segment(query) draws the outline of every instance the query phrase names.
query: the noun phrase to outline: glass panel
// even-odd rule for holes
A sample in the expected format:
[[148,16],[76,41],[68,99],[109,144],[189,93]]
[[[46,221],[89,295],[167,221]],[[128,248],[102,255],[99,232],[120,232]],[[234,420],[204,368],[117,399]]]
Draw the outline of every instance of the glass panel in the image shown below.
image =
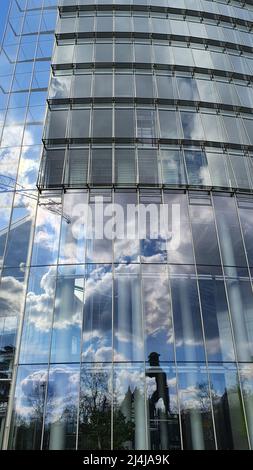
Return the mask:
[[136,97],[141,98],[152,98],[154,97],[153,84],[153,76],[151,75],[146,75],[142,74],[144,75],[137,75],[135,76],[136,82]]
[[85,298],[83,326],[83,337],[82,362],[97,362],[106,361],[108,362],[112,360],[112,280],[111,265],[87,265],[87,269],[85,285]]
[[212,207],[200,202],[196,205],[192,204],[189,205],[192,227],[193,241],[195,252],[196,264],[209,265],[221,265],[216,230],[213,211]]
[[[86,366],[82,366],[81,370],[80,393],[79,418],[78,448],[88,450],[102,450],[111,449],[111,424],[112,414],[111,410],[112,404],[112,389],[111,368],[101,364],[92,367]],[[124,438],[121,426],[123,422],[119,416],[118,435],[120,440]]]
[[236,211],[235,202],[234,198],[223,196],[214,196],[214,204],[216,216],[219,239],[220,239],[220,245],[224,266],[233,266],[242,267],[247,265],[246,260],[238,217]]
[[234,349],[232,337],[230,320],[224,283],[223,278],[222,280],[220,269],[213,269],[208,267],[206,268],[199,268],[199,270],[202,274],[199,275],[199,285],[205,336],[208,361],[234,361],[235,359]]
[[[251,446],[253,445],[253,367],[252,363],[250,364],[243,364],[239,365],[239,371],[241,379],[243,397],[244,399],[244,403],[246,414],[248,429]],[[244,426],[242,429],[244,432],[245,435]]]
[[162,160],[163,184],[176,185],[186,184],[186,177],[184,163],[183,153],[178,150],[163,150],[163,148],[160,152],[161,162]]
[[173,350],[174,338],[172,322],[171,302],[167,267],[158,266],[156,267],[143,266],[142,288],[143,290],[143,307],[145,327],[145,348],[146,362],[152,365],[160,365],[149,363],[156,357],[159,362],[174,361],[174,348]]
[[134,96],[134,76],[131,74],[115,74],[115,96],[118,97],[130,97]]
[[210,186],[211,182],[209,172],[208,165],[205,152],[198,151],[194,151],[184,150],[187,173],[188,177],[188,183],[191,185],[197,185]]
[[189,220],[188,209],[188,200],[186,194],[174,194],[169,192],[164,194],[164,203],[168,205],[169,216],[168,218],[169,222],[172,221],[172,210],[175,210],[174,215],[180,213],[180,219],[179,221],[180,225],[180,230],[178,230],[177,219],[171,223],[170,229],[172,233],[172,239],[168,242],[167,246],[168,254],[168,258],[170,263],[181,264],[193,264],[194,262],[192,244],[191,229]]
[[63,139],[65,138],[66,130],[67,119],[68,115],[68,111],[66,110],[56,110],[48,112],[47,118],[46,129],[46,133],[45,138],[48,139]]
[[197,283],[194,275],[187,274],[187,267],[178,267],[171,267],[171,282],[172,300],[174,323],[175,334],[176,356],[178,361],[204,361],[205,359],[201,318],[198,294]]
[[63,205],[63,214],[70,219],[71,223],[67,223],[67,221],[63,219],[62,223],[59,256],[59,264],[70,264],[85,263],[85,251],[87,232],[87,222],[88,216],[86,212],[87,206],[87,192],[66,192],[64,196]]
[[133,48],[132,43],[116,43],[115,46],[115,62],[117,62],[128,63],[133,61]]
[[5,425],[6,417],[8,402],[9,393],[10,383],[6,381],[0,381],[0,449],[2,449],[2,446],[4,434]]
[[123,138],[125,137],[129,138],[134,138],[135,134],[134,112],[134,110],[132,109],[116,109],[115,112],[115,137],[119,137]]
[[69,132],[69,136],[72,138],[78,138],[80,139],[89,137],[90,117],[90,110],[86,109],[82,110],[76,109],[71,111],[71,126]]
[[80,377],[80,366],[76,365],[59,365],[50,366],[48,383],[44,433],[43,440],[43,449],[58,450],[68,449],[73,450],[76,448],[76,438],[77,412],[79,393],[78,393]]
[[141,139],[149,139],[153,140],[157,137],[157,133],[156,112],[152,109],[137,109],[137,137]]
[[156,80],[157,80],[158,96],[161,99],[174,99],[175,97],[175,92],[173,88],[173,78],[168,76],[157,75]]
[[197,87],[196,81],[190,78],[182,77],[183,78],[177,77],[178,95],[178,96],[180,100],[193,101],[199,101],[199,97]]
[[64,177],[64,184],[68,186],[76,187],[80,186],[81,188],[87,184],[88,173],[89,153],[89,149],[80,149],[72,148],[67,151],[65,174]]
[[72,77],[70,76],[54,76],[56,77],[52,77],[50,84],[49,91],[49,98],[52,99],[58,99],[69,98],[70,94],[70,90]]
[[51,353],[51,357],[50,361],[54,363],[73,362],[78,362],[80,359],[81,323],[82,321],[84,290],[84,274],[81,268],[73,266],[67,267],[59,267],[56,285],[56,292],[54,318],[52,328]]
[[149,44],[139,44],[135,43],[135,62],[144,63],[149,63],[152,61],[151,50],[151,45]]
[[111,63],[113,59],[113,44],[111,43],[96,43],[95,46],[95,61],[98,62],[109,62]]
[[45,395],[47,383],[47,368],[35,366],[20,366],[18,371],[17,380],[15,391],[14,406],[12,418],[11,430],[9,444],[9,448],[17,450],[33,450],[40,449],[41,443],[44,408]]
[[135,152],[133,149],[117,148],[115,150],[115,184],[130,185],[136,183],[136,165]]
[[114,448],[119,449],[144,450],[148,448],[146,440],[146,415],[145,392],[144,383],[145,385],[145,377],[143,368],[139,366],[121,365],[119,364],[114,366],[113,384],[114,392],[113,423],[114,435],[113,433]]
[[94,97],[111,97],[112,95],[112,75],[106,74],[95,74],[95,80],[94,91],[93,93]]
[[94,109],[93,114],[93,137],[98,138],[108,137],[112,138],[112,109],[104,109],[100,108],[102,109]]
[[146,369],[146,375],[147,399],[149,423],[149,437],[150,441],[149,448],[152,450],[167,450],[169,449],[176,450],[181,448],[180,436],[178,403],[176,386],[177,382],[175,370],[174,368],[160,365],[158,356],[153,356],[150,367]]
[[91,89],[92,75],[74,75],[73,79],[73,83],[72,92],[71,94],[73,98],[83,98],[90,97],[91,91]]
[[24,321],[22,335],[20,357],[20,363],[47,363],[51,336],[50,332],[52,321],[52,315],[54,303],[54,294],[55,286],[56,268],[51,266],[52,267],[41,267],[31,268],[27,295]]
[[74,62],[79,63],[89,63],[93,61],[93,44],[87,43],[82,43],[84,44],[79,44],[75,45]]
[[216,141],[223,142],[227,140],[226,136],[224,134],[221,118],[219,115],[211,114],[206,114],[202,113],[201,117],[206,138],[207,141]]
[[138,215],[137,196],[135,191],[126,193],[117,191],[115,194],[115,203],[119,205],[124,215],[124,225],[122,228],[122,236],[115,237],[114,244],[114,261],[116,262],[123,263],[138,262],[139,258],[139,248],[138,225]]
[[177,114],[175,111],[171,111],[159,109],[160,130],[161,138],[170,139],[176,139],[181,138],[181,133],[178,127],[177,122]]
[[227,278],[226,281],[228,293],[228,300],[229,300],[233,326],[235,339],[235,345],[237,352],[238,360],[248,362],[252,361],[253,355],[253,323],[252,319],[253,305],[253,296],[251,282],[246,278],[235,278]]
[[158,184],[159,180],[158,175],[158,168],[157,151],[153,149],[147,149],[143,150],[139,149],[138,152],[138,156],[139,178],[139,184]]
[[130,266],[118,266],[115,273],[114,284],[114,360],[122,362],[129,361],[129,362],[138,361],[144,361],[143,330],[141,310],[140,275],[138,271],[134,266],[128,265]]
[[195,113],[189,112],[180,112],[184,139],[193,140],[203,140],[204,138],[204,134],[201,122],[200,116],[196,111]]
[[236,368],[234,364],[225,364],[211,367],[209,371],[210,375],[212,403],[213,403],[214,416],[218,449],[233,450],[233,449],[244,450],[248,449],[248,445],[242,402]]
[[90,180],[92,184],[112,184],[112,148],[93,148],[92,151],[91,163]]
[[244,241],[247,253],[247,257],[250,267],[253,267],[253,239],[252,235],[253,231],[253,200],[250,198],[240,199],[238,197],[237,202],[238,200],[239,213]]
[[60,186],[63,181],[63,172],[65,156],[65,149],[61,149],[57,150],[48,150],[44,152],[42,163],[42,169],[41,180],[42,184],[46,186],[47,188]]
[[206,154],[209,168],[212,185],[220,187],[223,187],[230,186],[230,183],[228,179],[226,164],[226,156],[222,153],[213,153],[207,152]]
[[[61,219],[59,214],[55,214],[49,211],[46,206],[38,206],[36,218],[36,225],[33,246],[32,265],[45,265],[56,264],[58,253],[59,236],[60,232]],[[56,199],[51,199],[56,205],[60,202],[58,198],[54,198]],[[41,203],[43,203],[43,199],[41,197]]]
[[211,404],[209,387],[208,382],[208,378],[205,367],[188,365],[184,367],[180,366],[178,369],[179,391],[183,441],[184,450],[210,450],[215,449],[213,426],[211,410]]

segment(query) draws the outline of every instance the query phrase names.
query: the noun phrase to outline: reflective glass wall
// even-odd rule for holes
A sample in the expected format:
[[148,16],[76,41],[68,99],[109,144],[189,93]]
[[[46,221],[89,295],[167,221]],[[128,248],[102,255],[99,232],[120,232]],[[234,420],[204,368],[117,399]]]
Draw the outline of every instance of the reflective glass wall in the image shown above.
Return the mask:
[[[8,425],[6,419],[8,400],[14,387],[16,374],[16,364],[15,355],[17,351],[19,329],[22,325],[22,319],[28,275],[28,269],[37,202],[37,191],[36,184],[42,146],[41,140],[46,106],[46,101],[57,11],[55,0],[17,0],[6,2],[1,7],[1,21],[7,20],[1,26],[1,37],[3,36],[0,55],[0,225],[0,343],[0,449],[3,444],[4,434]],[[13,378],[13,387],[9,387]]]
[[[198,0],[98,1],[65,0],[59,2],[56,28],[53,23],[57,12],[51,2],[36,9],[36,14],[51,14],[52,30],[42,34],[52,48],[53,33],[55,38],[52,59],[34,56],[34,68],[39,62],[38,79],[48,81],[51,63],[50,84],[36,90],[36,107],[41,109],[41,122],[28,102],[23,139],[15,148],[23,144],[18,163],[16,192],[6,190],[3,201],[10,209],[8,230],[4,231],[3,302],[7,318],[20,318],[17,341],[12,337],[12,352],[8,346],[5,358],[17,348],[4,446],[13,449],[251,449],[253,445],[253,296],[252,286],[253,254],[252,232],[253,226],[253,90],[253,46],[252,42],[253,8],[248,2]],[[120,236],[112,236],[114,228],[110,222],[110,213],[119,203],[125,215],[130,204],[137,209],[122,225]],[[154,214],[150,214],[150,233],[141,236],[141,210],[150,210],[150,203],[157,209],[159,230],[151,236]],[[179,219],[177,245],[163,234],[164,214],[170,218],[176,207]],[[96,238],[96,200],[102,196],[107,215],[102,223],[107,232]],[[11,130],[16,139],[21,124],[6,119],[4,123],[3,143]],[[95,218],[89,218],[83,208],[86,203]],[[29,87],[29,99],[35,91]],[[12,193],[13,203],[6,202]],[[43,123],[46,101],[47,113]],[[34,121],[26,121],[32,114]]]

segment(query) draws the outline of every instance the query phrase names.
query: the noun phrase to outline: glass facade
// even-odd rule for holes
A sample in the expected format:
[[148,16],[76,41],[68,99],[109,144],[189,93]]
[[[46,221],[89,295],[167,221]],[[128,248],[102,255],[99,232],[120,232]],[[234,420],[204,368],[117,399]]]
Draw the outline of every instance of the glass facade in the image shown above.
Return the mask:
[[[253,244],[252,240],[253,220],[253,6],[247,1],[173,0],[12,0],[10,4],[1,50],[0,101],[1,110],[0,185],[0,250],[1,268],[0,293],[0,448],[22,450],[49,449],[129,449],[166,450],[172,449],[225,450],[253,448]],[[176,206],[179,219],[177,243],[164,234],[164,217],[170,219]],[[150,214],[150,232],[142,234],[142,210],[151,208],[157,208],[159,227],[154,236],[155,212]],[[115,236],[110,214],[119,207],[128,216]],[[103,198],[105,213],[102,233],[97,234],[99,223],[95,205],[97,198]],[[136,207],[130,218],[128,211],[130,204]]]

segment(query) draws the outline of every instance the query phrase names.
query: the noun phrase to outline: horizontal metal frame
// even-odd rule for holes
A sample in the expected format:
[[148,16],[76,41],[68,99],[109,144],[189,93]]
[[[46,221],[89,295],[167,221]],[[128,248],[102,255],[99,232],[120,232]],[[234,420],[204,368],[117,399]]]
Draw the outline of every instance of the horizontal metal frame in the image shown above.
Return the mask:
[[71,33],[63,33],[55,34],[57,45],[60,40],[66,40],[73,39],[75,40],[87,38],[96,39],[111,39],[115,38],[122,39],[148,39],[168,41],[170,44],[170,41],[175,41],[185,43],[190,46],[191,43],[196,44],[201,44],[205,46],[212,45],[216,47],[225,48],[242,52],[246,52],[253,53],[253,47],[235,43],[211,39],[207,38],[203,38],[192,36],[169,34],[148,33],[132,32],[75,32]]
[[253,152],[253,145],[244,145],[232,143],[201,140],[185,139],[177,139],[155,138],[118,138],[117,137],[99,138],[88,137],[86,138],[73,138],[51,139],[42,139],[45,148],[53,146],[61,145],[84,144],[98,144],[102,145],[119,144],[125,144],[129,145],[138,144],[149,144],[158,146],[163,145],[193,146],[200,147],[208,147],[219,148],[225,150],[231,149],[235,150],[239,150],[247,152]]
[[62,105],[69,105],[71,106],[77,104],[127,104],[154,105],[183,106],[189,107],[200,108],[207,108],[211,109],[229,111],[233,111],[238,113],[242,112],[243,113],[253,114],[253,108],[220,103],[199,101],[195,101],[175,99],[148,98],[130,97],[108,97],[104,98],[96,97],[91,97],[89,98],[75,98],[53,99],[47,99],[49,107],[53,106]]
[[196,191],[219,192],[231,194],[253,195],[253,189],[239,188],[228,187],[210,186],[199,185],[179,184],[175,185],[171,184],[152,184],[148,183],[146,184],[140,183],[119,184],[115,183],[91,184],[93,183],[73,184],[61,183],[53,185],[44,185],[38,181],[37,185],[38,191],[41,193],[47,190],[62,190],[65,192],[69,189],[81,190],[86,189],[103,189],[101,188],[110,189],[118,189],[122,190],[126,189],[133,189],[137,190],[139,189],[162,190],[185,190]]
[[200,18],[204,18],[216,20],[224,22],[233,23],[249,26],[253,27],[253,21],[246,21],[240,18],[232,16],[223,15],[223,14],[207,12],[202,10],[195,10],[185,9],[174,7],[163,7],[165,6],[134,4],[135,5],[113,4],[90,4],[88,5],[81,5],[59,6],[58,8],[60,14],[65,12],[92,11],[114,11],[112,10],[131,12],[131,11],[144,12],[149,12],[149,11],[158,13],[171,14],[186,16],[199,16]]
[[198,67],[194,66],[193,67],[173,64],[148,63],[130,62],[97,62],[93,61],[88,63],[78,63],[52,64],[52,71],[63,70],[91,69],[92,71],[96,69],[111,69],[113,68],[117,70],[124,69],[132,70],[139,69],[147,70],[151,71],[155,70],[168,71],[175,72],[173,71],[192,73],[199,73],[206,74],[210,76],[215,76],[233,78],[238,79],[249,82],[253,82],[253,73],[252,75],[235,72],[220,70],[222,69],[210,69],[202,67]]

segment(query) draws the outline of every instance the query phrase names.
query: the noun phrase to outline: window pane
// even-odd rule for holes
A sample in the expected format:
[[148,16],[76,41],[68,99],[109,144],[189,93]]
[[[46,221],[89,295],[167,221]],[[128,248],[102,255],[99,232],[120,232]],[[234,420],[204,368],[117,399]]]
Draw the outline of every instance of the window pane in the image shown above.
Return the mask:
[[172,323],[172,317],[170,295],[169,282],[166,268],[159,266],[151,268],[144,265],[143,270],[142,284],[143,294],[143,305],[145,329],[145,359],[152,367],[152,359],[156,353],[158,361],[164,362],[174,360],[174,350],[173,352],[174,337]]
[[[91,450],[111,449],[111,418],[112,396],[112,389],[111,368],[98,364],[96,367],[82,366],[81,371],[81,381],[79,417],[78,449]],[[119,435],[122,436],[122,431],[119,427]]]
[[202,265],[221,265],[215,224],[213,210],[210,206],[203,204],[198,203],[197,205],[191,204],[189,205],[190,212],[193,236],[193,242],[195,250],[196,263]]
[[224,282],[219,273],[219,271],[217,276],[210,268],[202,269],[203,276],[200,275],[199,280],[199,285],[201,302],[203,319],[206,342],[207,355],[209,361],[234,361],[235,357],[227,302]]
[[116,109],[115,112],[115,137],[120,137],[122,138],[127,137],[134,138],[135,134],[134,112],[134,110],[132,109]]
[[134,79],[133,75],[129,74],[116,74],[115,77],[115,96],[118,97],[130,97],[134,96],[134,83],[133,79]]
[[160,150],[160,154],[162,162],[163,180],[163,184],[174,185],[186,184],[186,179],[184,163],[183,154],[181,151],[175,150]]
[[122,266],[116,269],[114,284],[114,360],[123,362],[127,361],[131,362],[136,361],[144,361],[143,330],[141,311],[141,305],[140,301],[141,297],[140,289],[141,289],[140,277],[138,271],[133,272],[133,267],[131,266]]
[[68,267],[60,267],[58,270],[58,274],[56,284],[56,294],[54,316],[52,328],[51,357],[51,362],[55,363],[68,362],[78,362],[80,358],[81,325],[82,319],[84,289],[84,278],[82,272],[78,273],[78,269],[74,266],[70,266]]
[[75,138],[80,139],[89,137],[90,117],[90,110],[88,109],[82,110],[76,109],[71,111],[71,126],[69,131],[69,135],[71,138]]
[[176,139],[181,138],[181,133],[178,127],[177,122],[177,114],[175,111],[171,111],[159,109],[160,130],[161,138],[170,139]]
[[112,109],[94,109],[93,114],[93,137],[97,138],[110,137],[111,139],[112,133]]
[[95,266],[88,265],[87,270],[85,284],[85,296],[83,328],[82,362],[98,362],[105,361],[107,362],[112,360],[112,282],[111,265]]
[[151,149],[143,150],[139,149],[138,152],[138,158],[139,176],[139,180],[140,184],[158,184],[159,180],[158,175],[158,169],[157,152],[155,149]]
[[133,149],[115,148],[115,183],[124,185],[132,184],[136,183],[136,169],[135,152]]
[[90,182],[93,184],[107,184],[105,183],[112,184],[112,152],[111,148],[94,148],[92,151],[91,163],[91,167]]
[[74,450],[76,446],[77,411],[78,405],[78,386],[80,378],[80,367],[77,365],[63,365],[52,365],[49,370],[49,379],[48,384],[44,434],[43,445],[43,449],[54,450],[61,450],[65,449]]
[[46,134],[45,138],[48,139],[63,139],[65,138],[66,130],[67,119],[68,115],[68,111],[66,110],[56,110],[48,112],[47,118],[46,129]]
[[144,387],[145,379],[144,370],[137,365],[134,367],[119,364],[114,366],[113,385],[115,391],[114,396],[113,419],[114,436],[113,437],[115,449],[129,449],[133,450],[146,449],[147,447],[145,427],[146,419],[145,388]]
[[73,83],[72,94],[73,98],[83,98],[90,97],[91,91],[91,87],[92,75],[74,75],[73,79]]
[[112,95],[112,75],[106,74],[96,74],[95,77],[94,96],[95,97],[111,97]]
[[170,229],[172,233],[172,239],[168,241],[167,247],[168,251],[168,258],[170,263],[181,264],[193,264],[193,254],[191,233],[191,229],[189,220],[188,207],[188,200],[186,194],[174,194],[169,192],[164,194],[164,203],[168,205],[169,216],[167,220],[172,221],[172,210],[173,208],[176,214],[180,213],[180,235],[178,238],[179,232],[177,229],[177,224],[174,220],[171,223]]
[[236,367],[232,364],[221,365],[213,366],[210,370],[210,381],[212,385],[211,393],[213,405],[218,449],[222,449],[231,450],[235,449],[244,450],[248,449],[248,444],[242,405],[242,401]]
[[18,370],[17,381],[15,390],[14,407],[12,418],[11,431],[9,445],[9,449],[22,450],[40,450],[42,432],[44,408],[45,395],[47,383],[47,368],[44,366],[20,366]]
[[54,302],[54,298],[56,271],[55,267],[38,267],[34,268],[31,268],[28,289],[25,312],[24,322],[22,334],[20,358],[20,363],[47,363],[48,359],[50,343],[50,330],[52,322],[52,318]]
[[193,275],[187,275],[182,267],[174,267],[171,279],[172,300],[175,334],[176,356],[178,361],[204,361],[205,359],[202,329],[198,293],[196,280]]
[[75,149],[73,148],[68,150],[67,154],[66,163],[64,183],[70,186],[84,186],[87,182],[88,163],[89,157],[89,149]]
[[185,450],[214,450],[215,446],[213,428],[211,409],[211,404],[207,373],[206,372],[205,367],[196,367],[188,365],[185,367],[180,366],[178,375],[179,379],[179,392],[181,413],[183,440]]
[[185,150],[185,157],[188,180],[189,185],[197,185],[210,186],[211,182],[209,172],[206,156],[205,152],[197,151],[191,151]]
[[148,424],[149,428],[150,448],[153,450],[165,450],[171,449],[175,450],[181,448],[180,437],[178,404],[176,382],[177,384],[175,369],[159,365],[159,359],[153,354],[150,367],[146,369],[147,396],[149,415],[149,420]]

